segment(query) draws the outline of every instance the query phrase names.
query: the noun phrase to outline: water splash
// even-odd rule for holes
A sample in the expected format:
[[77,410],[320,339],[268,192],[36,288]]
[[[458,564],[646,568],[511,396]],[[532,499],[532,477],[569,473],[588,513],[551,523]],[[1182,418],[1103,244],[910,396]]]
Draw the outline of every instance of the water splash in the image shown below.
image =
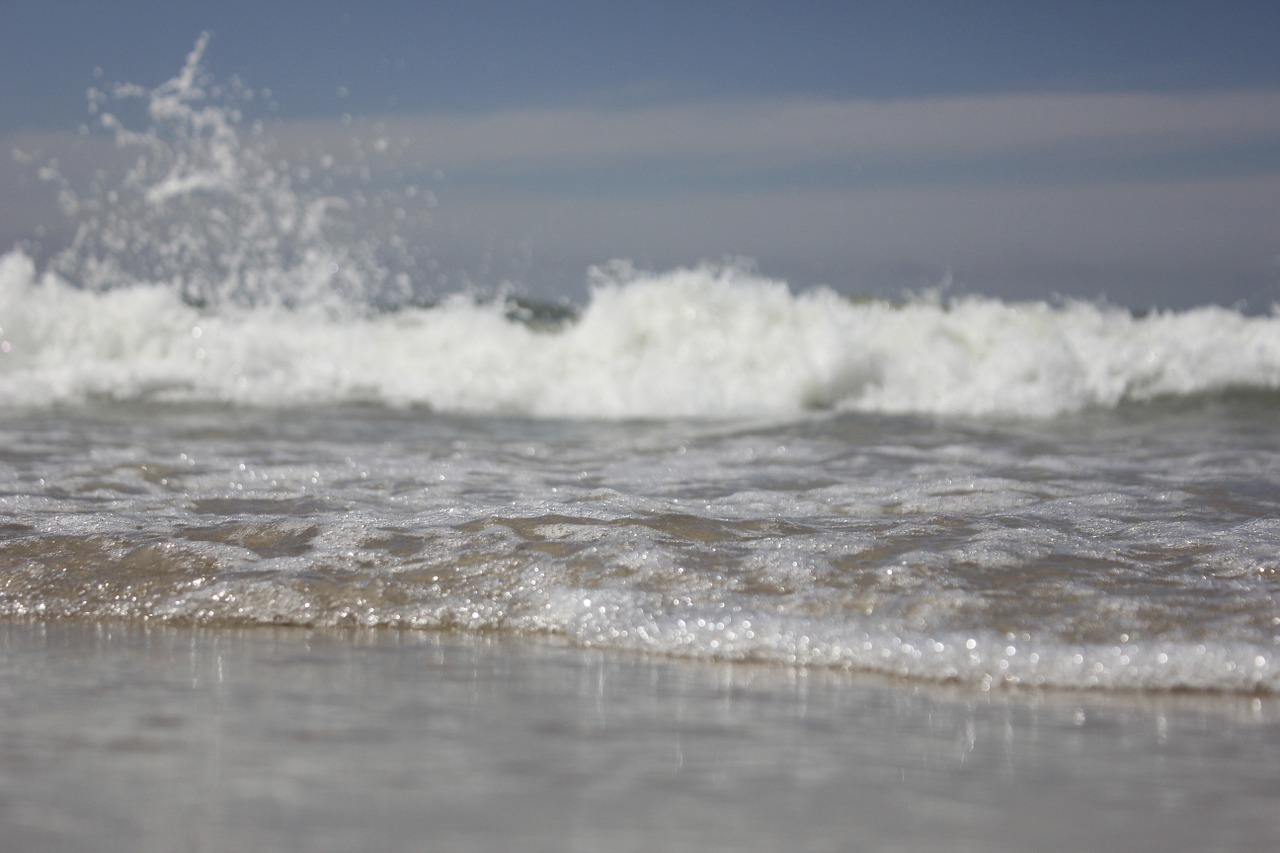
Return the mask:
[[[288,161],[262,121],[245,122],[244,107],[262,98],[237,78],[221,84],[202,65],[210,34],[201,34],[179,74],[152,89],[128,83],[89,90],[89,110],[131,162],[121,178],[96,181],[80,192],[54,168],[46,168],[41,176],[60,185],[59,205],[77,224],[74,240],[51,260],[50,270],[75,285],[98,293],[147,282],[173,288],[189,303],[203,307],[277,305],[287,307],[319,306],[347,310],[354,306],[397,307],[411,298],[417,257],[397,231],[360,216],[352,199],[316,190],[309,181],[313,168]],[[139,128],[122,118],[134,102],[145,107]],[[333,169],[334,158],[324,156],[322,169]]]
[[243,112],[263,98],[236,79],[220,84],[201,65],[210,39],[202,35],[178,75],[152,89],[124,83],[90,91],[90,110],[129,162],[115,174],[104,166],[83,191],[51,165],[43,171],[78,227],[74,239],[43,270],[21,249],[0,257],[0,401],[35,406],[100,399],[233,403],[275,406],[356,402],[430,407],[442,411],[596,418],[791,416],[817,409],[933,415],[1041,417],[1157,399],[1238,390],[1263,392],[1271,406],[1280,387],[1280,316],[1250,317],[1224,307],[1135,317],[1127,311],[1088,303],[1017,303],[927,294],[897,303],[850,300],[822,287],[799,293],[740,262],[648,273],[618,261],[590,272],[591,299],[580,312],[522,303],[505,292],[485,301],[471,291],[432,303],[414,276],[416,257],[401,235],[419,227],[396,221],[420,188],[376,189],[356,138],[344,156],[288,150],[262,121],[246,121]]

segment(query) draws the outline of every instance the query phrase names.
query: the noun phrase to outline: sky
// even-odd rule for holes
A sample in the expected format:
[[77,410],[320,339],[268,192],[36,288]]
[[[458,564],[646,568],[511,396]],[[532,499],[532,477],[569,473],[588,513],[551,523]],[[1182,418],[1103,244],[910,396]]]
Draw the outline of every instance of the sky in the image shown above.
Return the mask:
[[441,287],[508,282],[535,298],[583,298],[587,268],[620,257],[653,270],[740,257],[798,289],[822,284],[844,292],[894,296],[946,284],[951,295],[982,294],[1009,299],[1100,298],[1137,309],[1222,304],[1267,311],[1280,297],[1280,4],[1266,2],[1036,2],[752,2],[332,2],[104,3],[0,1],[0,251],[20,243],[48,252],[68,236],[48,185],[32,175],[54,156],[65,173],[90,172],[104,149],[86,110],[86,90],[116,81],[154,88],[177,74],[202,31],[212,33],[202,64],[218,80],[238,79],[260,95],[244,111],[263,122],[288,158],[362,150],[364,180],[377,187],[429,184],[430,213],[403,228]]

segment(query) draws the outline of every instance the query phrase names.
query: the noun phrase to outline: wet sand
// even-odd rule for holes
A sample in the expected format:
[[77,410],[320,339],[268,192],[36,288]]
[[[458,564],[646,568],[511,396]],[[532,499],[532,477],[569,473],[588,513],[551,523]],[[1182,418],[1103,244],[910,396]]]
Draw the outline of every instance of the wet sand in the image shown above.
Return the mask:
[[980,690],[898,682],[829,671],[687,662],[569,648],[554,643],[415,632],[153,627],[135,624],[0,622],[0,818],[5,850],[109,851],[406,850],[643,851],[1260,850],[1280,845],[1280,700],[1242,696]]

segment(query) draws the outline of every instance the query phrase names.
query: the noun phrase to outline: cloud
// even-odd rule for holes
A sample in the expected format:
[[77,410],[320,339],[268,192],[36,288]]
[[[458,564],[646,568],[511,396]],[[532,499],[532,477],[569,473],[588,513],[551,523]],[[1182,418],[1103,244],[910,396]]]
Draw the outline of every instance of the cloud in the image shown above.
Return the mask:
[[[1265,91],[1186,95],[1118,94],[1003,95],[888,101],[767,100],[727,102],[625,111],[553,109],[504,112],[479,116],[387,117],[355,132],[380,138],[401,158],[421,158],[460,175],[582,169],[607,165],[626,168],[686,163],[708,173],[737,172],[745,179],[818,167],[891,165],[936,174],[940,166],[995,161],[1053,160],[1068,156],[1095,162],[1212,155],[1217,151],[1273,147],[1280,143],[1280,92]],[[299,121],[284,126],[280,135],[297,146],[332,135],[332,124]],[[1280,164],[1280,155],[1272,155],[1271,169]]]

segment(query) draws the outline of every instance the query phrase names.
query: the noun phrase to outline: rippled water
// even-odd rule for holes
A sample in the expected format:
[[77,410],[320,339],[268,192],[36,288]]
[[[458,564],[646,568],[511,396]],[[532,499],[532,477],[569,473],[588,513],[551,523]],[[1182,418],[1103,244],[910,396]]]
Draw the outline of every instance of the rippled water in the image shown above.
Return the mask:
[[209,624],[363,625],[565,637],[578,644],[703,658],[815,664],[959,682],[1276,691],[1280,648],[1280,438],[1272,427],[1272,398],[1244,395],[1176,401],[1032,423],[835,414],[780,422],[592,422],[442,415],[377,406],[274,410],[118,405],[5,414],[0,459],[0,613]]
[[785,662],[959,683],[1276,692],[1280,687],[1280,511],[1280,319],[1213,306],[1138,316],[1108,305],[914,295],[897,302],[849,298],[826,286],[795,290],[739,262],[654,272],[613,260],[587,272],[592,294],[584,306],[541,306],[472,293],[432,294],[422,278],[428,246],[411,246],[379,209],[406,215],[421,187],[360,187],[359,171],[319,152],[315,163],[284,159],[263,122],[246,122],[243,83],[220,84],[203,69],[204,35],[177,76],[152,88],[126,83],[89,90],[96,132],[114,141],[128,169],[103,168],[79,187],[50,161],[41,167],[76,235],[41,261],[21,246],[0,256],[0,616],[235,626],[361,626],[561,638],[578,645],[712,660]]

